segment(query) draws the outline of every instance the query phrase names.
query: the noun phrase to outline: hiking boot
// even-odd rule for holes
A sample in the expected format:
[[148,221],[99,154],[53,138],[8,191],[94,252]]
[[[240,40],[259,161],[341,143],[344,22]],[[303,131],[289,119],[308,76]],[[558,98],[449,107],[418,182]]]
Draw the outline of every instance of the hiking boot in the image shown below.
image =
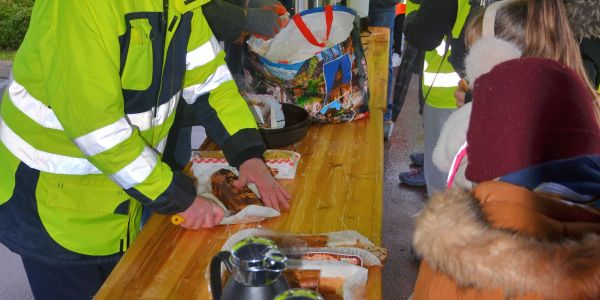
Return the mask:
[[414,152],[409,155],[409,158],[414,165],[419,166],[423,166],[424,164],[424,153],[423,153]]
[[424,172],[422,168],[421,168],[406,172],[402,172],[399,174],[399,178],[400,182],[413,187],[422,187],[426,186],[426,180],[425,182]]

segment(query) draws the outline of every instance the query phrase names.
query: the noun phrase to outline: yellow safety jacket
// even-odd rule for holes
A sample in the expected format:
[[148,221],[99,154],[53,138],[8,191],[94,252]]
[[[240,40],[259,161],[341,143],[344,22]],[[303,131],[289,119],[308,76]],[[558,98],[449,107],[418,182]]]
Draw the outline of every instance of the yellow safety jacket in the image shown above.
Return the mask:
[[239,94],[224,60],[225,55],[203,16],[201,6],[209,0],[133,0],[111,1],[77,0],[35,1],[30,27],[15,59],[11,81],[4,95],[0,111],[0,241],[16,252],[55,262],[99,261],[98,257],[112,259],[125,250],[139,231],[141,202],[162,213],[173,213],[185,210],[195,198],[195,187],[184,175],[172,172],[160,159],[180,98],[192,105],[205,124],[208,135],[223,147],[226,156],[232,165],[237,166],[250,157],[261,157],[264,147],[254,120],[245,102]]
[[[422,88],[426,103],[432,107],[445,109],[456,108],[456,101],[454,97],[454,92],[461,78],[455,71],[448,59],[451,54],[451,49],[444,55],[447,44],[451,41],[443,40],[435,50],[425,52],[425,57],[423,71]],[[456,21],[452,29],[452,39],[458,38],[466,20],[470,9],[469,0],[458,0],[458,9]]]

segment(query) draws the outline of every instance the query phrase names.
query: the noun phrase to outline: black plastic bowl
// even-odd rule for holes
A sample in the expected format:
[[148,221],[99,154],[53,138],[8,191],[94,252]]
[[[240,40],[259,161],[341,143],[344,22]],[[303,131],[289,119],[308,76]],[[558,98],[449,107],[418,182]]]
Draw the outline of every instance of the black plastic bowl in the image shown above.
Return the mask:
[[291,104],[282,103],[282,109],[285,119],[285,125],[283,128],[275,129],[259,129],[267,148],[272,149],[281,148],[295,143],[303,139],[306,135],[310,126],[311,120],[307,111],[301,107]]

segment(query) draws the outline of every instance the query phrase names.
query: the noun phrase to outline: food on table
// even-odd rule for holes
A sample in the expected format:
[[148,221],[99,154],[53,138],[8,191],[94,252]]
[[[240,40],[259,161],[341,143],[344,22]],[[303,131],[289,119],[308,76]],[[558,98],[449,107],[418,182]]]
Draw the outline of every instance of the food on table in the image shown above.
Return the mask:
[[289,248],[312,247],[326,247],[329,239],[327,235],[291,235],[287,236],[276,236],[275,237],[269,236],[268,238],[272,239],[278,246],[280,248]]
[[386,262],[387,256],[387,249],[382,247],[378,247],[373,245],[362,244],[358,243],[360,244],[356,247],[361,248],[370,252],[376,256],[380,260],[382,264]]
[[320,274],[317,291],[327,300],[336,300],[340,299],[353,300],[365,299],[365,288],[368,277],[368,269],[363,267],[358,266],[338,261],[297,260],[295,259],[288,259],[288,270],[291,270],[304,272],[308,270],[319,270]]
[[325,298],[323,299],[332,300],[344,300],[344,296],[343,287],[345,280],[343,277],[331,277],[327,278],[322,278],[320,279],[318,292]]
[[293,254],[286,254],[287,257],[291,259],[308,260],[334,261],[344,262],[359,266],[363,265],[361,257],[356,255],[351,255],[339,253],[327,252],[305,252],[307,253]]
[[228,210],[232,210],[236,213],[250,205],[256,205],[263,206],[263,204],[259,198],[246,186],[242,188],[238,189],[234,187],[233,182],[239,178],[230,170],[224,169],[220,169],[211,175],[211,182],[212,192],[225,206]]
[[321,270],[311,270],[293,269],[291,270],[287,270],[283,273],[289,283],[291,288],[305,288],[314,290],[318,290]]

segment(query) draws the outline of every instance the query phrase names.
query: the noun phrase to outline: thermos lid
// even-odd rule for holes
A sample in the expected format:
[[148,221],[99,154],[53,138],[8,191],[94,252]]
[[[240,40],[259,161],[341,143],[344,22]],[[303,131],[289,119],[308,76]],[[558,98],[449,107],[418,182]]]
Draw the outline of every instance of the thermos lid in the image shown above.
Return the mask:
[[284,254],[277,250],[276,244],[272,241],[268,239],[260,237],[250,237],[239,242],[232,248],[230,259],[231,263],[241,270],[253,272],[262,271],[267,271],[280,272],[285,270],[287,259]]
[[273,299],[276,300],[324,300],[324,298],[319,294],[316,291],[308,289],[292,289],[284,292],[278,295]]

